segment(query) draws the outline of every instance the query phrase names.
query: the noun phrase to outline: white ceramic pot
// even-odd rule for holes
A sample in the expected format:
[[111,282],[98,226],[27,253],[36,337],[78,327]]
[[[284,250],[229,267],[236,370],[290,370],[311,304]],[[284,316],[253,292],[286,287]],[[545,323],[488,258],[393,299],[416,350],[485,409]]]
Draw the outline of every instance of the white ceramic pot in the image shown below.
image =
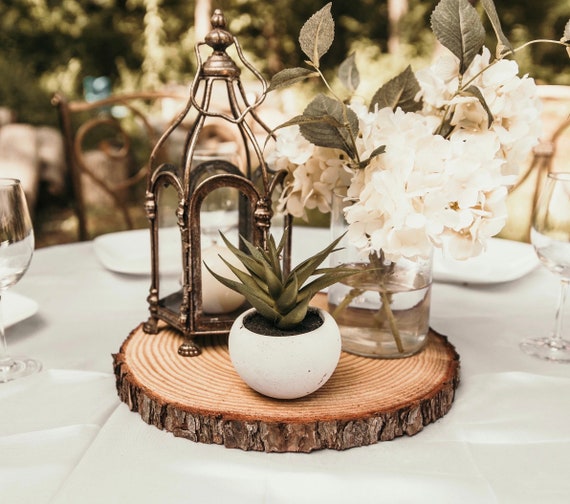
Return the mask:
[[232,364],[239,375],[251,388],[264,395],[280,399],[292,399],[306,396],[323,386],[333,373],[339,361],[341,350],[341,338],[337,323],[327,311],[317,309],[324,322],[320,327],[310,332],[289,336],[274,336],[262,335],[251,331],[244,326],[244,319],[255,310],[251,309],[242,314],[234,321],[229,334],[229,351]]

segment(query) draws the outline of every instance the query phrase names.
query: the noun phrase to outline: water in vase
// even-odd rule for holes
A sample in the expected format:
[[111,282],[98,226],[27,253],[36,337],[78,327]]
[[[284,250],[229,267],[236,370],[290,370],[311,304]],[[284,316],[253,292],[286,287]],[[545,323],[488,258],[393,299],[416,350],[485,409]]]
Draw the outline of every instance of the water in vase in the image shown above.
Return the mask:
[[404,271],[385,278],[382,283],[375,281],[373,274],[368,281],[359,274],[329,288],[329,310],[334,316],[340,328],[343,342],[343,350],[363,356],[395,358],[404,357],[414,354],[422,348],[425,342],[429,328],[429,322],[431,287],[431,278]]

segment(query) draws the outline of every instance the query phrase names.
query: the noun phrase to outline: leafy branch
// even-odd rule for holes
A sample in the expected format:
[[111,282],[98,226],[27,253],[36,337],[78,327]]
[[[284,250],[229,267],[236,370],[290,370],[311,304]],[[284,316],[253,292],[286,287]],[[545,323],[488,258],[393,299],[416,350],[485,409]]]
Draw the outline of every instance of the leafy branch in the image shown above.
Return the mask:
[[[271,80],[269,91],[282,88],[310,78],[318,77],[325,85],[332,98],[321,94],[308,104],[303,113],[275,129],[297,124],[303,136],[314,145],[340,149],[348,155],[354,168],[364,168],[371,158],[384,152],[384,147],[377,148],[367,160],[361,160],[355,143],[358,133],[358,120],[345,101],[336,96],[321,70],[321,59],[331,47],[334,39],[335,24],[331,12],[332,3],[328,3],[310,17],[300,30],[299,41],[301,49],[308,58],[305,62],[309,68],[296,67],[278,72]],[[495,59],[464,83],[463,77],[475,58],[483,49],[485,41],[485,29],[477,9],[467,0],[440,0],[431,15],[430,24],[436,39],[459,60],[459,84],[454,96],[472,96],[478,100],[487,114],[489,127],[495,119],[479,88],[472,83],[495,63],[535,43],[552,43],[565,46],[570,56],[570,21],[566,24],[563,37],[559,41],[549,40],[533,40],[517,48],[513,47],[503,32],[498,14],[493,0],[481,0],[482,6],[496,36]],[[409,65],[404,71],[380,87],[373,96],[369,105],[370,111],[385,107],[400,108],[405,112],[414,112],[422,110],[422,102],[416,98],[421,89],[412,69]],[[354,94],[361,81],[353,53],[339,65],[337,76],[349,93]],[[447,137],[454,129],[451,123],[453,105],[449,104],[443,109],[441,124],[435,133]]]
[[[321,59],[331,47],[334,39],[335,24],[331,12],[332,3],[328,3],[307,20],[301,29],[299,39],[301,49],[308,58],[305,62],[310,68],[295,68],[282,70],[273,77],[269,87],[269,91],[285,87],[312,77],[319,77],[326,87],[331,96],[319,94],[308,104],[303,113],[280,125],[277,129],[293,125],[298,125],[301,133],[307,140],[317,146],[338,149],[346,153],[355,168],[361,168],[367,165],[370,159],[361,160],[356,144],[359,129],[358,116],[334,92],[320,68]],[[355,57],[352,53],[339,67],[338,76],[345,87],[353,94],[361,81],[355,61]],[[371,157],[383,153],[383,147],[374,150]]]

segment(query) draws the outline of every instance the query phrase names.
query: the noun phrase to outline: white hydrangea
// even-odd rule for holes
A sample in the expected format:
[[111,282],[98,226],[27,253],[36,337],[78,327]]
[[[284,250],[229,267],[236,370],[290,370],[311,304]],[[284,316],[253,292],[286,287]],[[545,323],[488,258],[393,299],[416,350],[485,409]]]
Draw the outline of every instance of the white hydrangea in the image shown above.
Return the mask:
[[477,87],[483,96],[493,117],[492,125],[488,126],[488,114],[476,96],[456,95],[459,79],[459,60],[450,53],[443,54],[432,67],[418,71],[416,75],[421,87],[424,106],[423,114],[441,116],[443,107],[449,104],[453,106],[452,124],[456,131],[466,130],[470,132],[491,131],[497,136],[500,143],[499,155],[505,162],[502,169],[505,174],[516,175],[527,158],[531,149],[537,144],[540,133],[540,114],[541,108],[535,81],[527,76],[519,77],[517,62],[510,60],[497,60],[490,64],[491,56],[490,51],[485,47],[480,55],[477,55],[463,77],[463,82]]
[[349,184],[351,175],[346,166],[346,157],[339,151],[330,148],[316,147],[305,139],[301,134],[297,125],[280,130],[277,134],[277,140],[273,149],[266,158],[268,165],[274,170],[287,169],[289,173],[284,190],[280,197],[278,210],[283,211],[295,217],[307,218],[307,210],[317,209],[324,213],[330,212],[333,192],[336,188],[345,187]]
[[[330,211],[333,190],[344,187],[352,204],[345,209],[349,241],[365,254],[382,250],[387,259],[395,261],[402,257],[413,258],[429,254],[433,246],[444,248],[444,253],[458,259],[472,257],[484,250],[487,240],[501,230],[507,219],[506,191],[538,139],[540,106],[534,81],[526,76],[519,77],[515,61],[502,60],[490,63],[490,52],[486,48],[474,60],[462,79],[479,89],[494,119],[489,125],[489,115],[476,96],[458,95],[459,61],[451,54],[442,55],[430,68],[415,73],[422,89],[423,110],[413,113],[387,108],[370,112],[363,103],[350,104],[359,119],[359,133],[356,144],[360,161],[367,160],[375,149],[385,145],[385,152],[372,158],[364,169],[351,169],[345,154],[338,150],[313,146],[303,138],[297,127],[279,130],[274,150],[268,158],[271,167],[290,171],[280,202],[281,209],[297,217],[306,217],[306,210],[316,208],[324,212]],[[450,106],[452,131],[440,134],[444,108]]]

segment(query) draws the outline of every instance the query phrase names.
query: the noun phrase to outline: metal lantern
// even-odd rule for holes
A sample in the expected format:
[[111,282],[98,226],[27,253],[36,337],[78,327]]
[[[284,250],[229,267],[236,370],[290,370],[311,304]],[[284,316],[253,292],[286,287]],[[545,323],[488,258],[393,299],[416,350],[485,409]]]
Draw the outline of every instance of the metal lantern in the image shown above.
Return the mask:
[[[236,38],[226,30],[226,23],[222,11],[217,9],[211,18],[212,29],[201,43],[196,44],[197,70],[185,108],[159,139],[150,156],[150,171],[147,184],[145,207],[150,224],[151,238],[151,284],[148,299],[150,315],[143,329],[148,333],[158,333],[161,327],[160,320],[180,331],[185,338],[178,351],[183,356],[200,355],[200,348],[194,338],[201,336],[227,334],[236,316],[245,309],[244,305],[228,313],[207,313],[203,310],[201,208],[206,197],[219,188],[230,188],[239,195],[239,233],[253,243],[266,248],[272,219],[272,196],[276,188],[282,183],[285,172],[271,173],[267,166],[251,125],[258,124],[267,135],[271,132],[258,116],[256,110],[265,98],[267,83],[261,75],[245,58]],[[174,187],[177,195],[176,222],[180,236],[182,273],[181,288],[176,292],[161,298],[159,248],[161,238],[159,231],[159,192],[165,186]],[[201,163],[196,159],[200,138],[211,121],[220,121],[235,130],[244,154],[244,165],[241,169],[222,155]],[[226,51],[232,44],[244,67],[251,72],[263,88],[254,101],[248,96],[240,80],[240,69]],[[167,141],[175,131],[187,130],[179,163],[164,162],[161,152]],[[291,242],[291,227],[287,218],[284,227],[287,243],[283,260],[285,269],[289,269]],[[201,52],[205,44],[213,51],[203,63]],[[220,107],[221,97],[214,91],[221,88],[226,108]],[[204,172],[215,172],[213,176],[203,177]]]

